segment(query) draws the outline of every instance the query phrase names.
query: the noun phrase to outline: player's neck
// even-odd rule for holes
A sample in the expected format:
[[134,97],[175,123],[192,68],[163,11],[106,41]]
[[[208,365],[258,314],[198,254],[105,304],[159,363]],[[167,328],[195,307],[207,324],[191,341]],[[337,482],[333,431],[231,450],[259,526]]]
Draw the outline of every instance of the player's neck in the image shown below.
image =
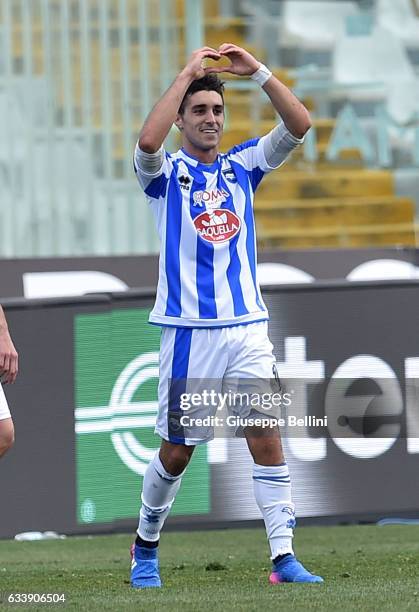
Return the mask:
[[212,164],[216,161],[218,154],[218,148],[216,147],[207,150],[203,150],[194,146],[194,145],[189,142],[183,142],[182,147],[185,152],[196,159],[200,162],[204,164]]

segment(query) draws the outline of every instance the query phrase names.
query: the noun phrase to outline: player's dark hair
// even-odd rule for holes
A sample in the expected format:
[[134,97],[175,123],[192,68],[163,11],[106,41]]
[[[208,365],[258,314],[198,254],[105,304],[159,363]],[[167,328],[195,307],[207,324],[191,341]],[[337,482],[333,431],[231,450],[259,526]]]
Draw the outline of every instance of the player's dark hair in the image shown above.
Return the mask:
[[224,105],[224,82],[220,80],[217,74],[213,73],[210,73],[199,79],[192,81],[185,94],[178,110],[179,114],[183,115],[185,109],[187,98],[193,94],[200,91],[214,91],[220,94]]

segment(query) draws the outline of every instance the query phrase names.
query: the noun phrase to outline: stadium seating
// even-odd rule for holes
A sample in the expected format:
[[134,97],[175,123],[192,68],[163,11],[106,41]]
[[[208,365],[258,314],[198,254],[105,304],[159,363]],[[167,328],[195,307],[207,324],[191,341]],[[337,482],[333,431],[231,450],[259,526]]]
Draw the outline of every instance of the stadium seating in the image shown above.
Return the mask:
[[354,86],[345,92],[347,98],[372,98],[377,97],[386,99],[400,81],[416,81],[416,76],[402,43],[388,31],[380,27],[375,27],[368,36],[352,36],[345,34],[336,43],[333,58],[333,81],[338,84]]
[[377,0],[375,13],[378,25],[389,31],[409,47],[419,48],[419,7],[414,11],[413,0]]
[[336,41],[344,34],[346,16],[358,13],[357,2],[343,0],[334,2],[317,0],[300,0],[296,2],[292,0],[284,0],[283,11],[279,37],[280,44],[292,44],[311,49],[332,49]]
[[[330,119],[314,119],[317,135],[318,163],[313,167],[303,163],[301,147],[293,156],[291,162],[279,172],[270,174],[260,186],[255,206],[260,245],[293,248],[328,246],[359,246],[415,243],[414,220],[414,203],[411,199],[395,197],[392,172],[363,169],[358,150],[349,149],[342,152],[339,163],[331,165],[325,158],[325,152],[335,121]],[[324,48],[339,43],[340,34],[345,32],[347,16],[359,17],[359,10],[355,2],[285,2],[280,39],[284,35],[286,45],[292,41],[308,48]],[[256,123],[249,123],[249,117],[254,117],[255,94],[247,91],[226,91],[227,108],[231,108],[231,121],[227,121],[227,128],[222,142],[224,151],[238,142],[268,131],[275,123],[275,115],[270,104],[262,104]],[[294,83],[288,71],[276,70],[277,76],[290,87]],[[247,45],[237,19],[235,21],[237,44]],[[208,42],[212,44],[212,31],[208,30]],[[405,63],[407,74],[412,75]]]
[[[124,189],[132,192],[131,148],[136,138],[140,119],[146,111],[141,93],[141,80],[149,70],[157,77],[149,87],[154,99],[163,85],[161,74],[164,69],[159,32],[160,3],[156,0],[147,1],[148,13],[147,58],[138,28],[129,27],[126,38],[126,55],[121,52],[122,22],[118,2],[108,2],[110,10],[106,15],[108,47],[104,58],[101,34],[103,15],[100,3],[88,2],[89,26],[88,44],[83,43],[83,29],[79,1],[68,1],[68,37],[63,41],[62,6],[59,0],[48,0],[48,6],[57,12],[57,19],[51,19],[50,43],[56,54],[53,65],[46,62],[42,15],[34,9],[28,34],[22,14],[13,15],[11,67],[16,88],[24,87],[29,73],[37,77],[38,92],[35,97],[40,108],[46,105],[44,97],[48,91],[53,95],[50,101],[59,148],[65,147],[71,130],[77,143],[75,151],[79,160],[84,159],[89,147],[102,152],[95,161],[91,189],[99,206],[114,212],[124,198]],[[332,117],[318,117],[315,101],[306,96],[303,101],[312,110],[317,137],[318,162],[307,162],[301,147],[280,172],[269,175],[261,185],[256,201],[256,213],[260,244],[286,247],[349,246],[392,244],[414,244],[414,206],[411,200],[396,197],[391,171],[364,169],[358,150],[346,149],[335,163],[327,161],[325,154],[335,121]],[[343,33],[349,18],[357,18],[360,14],[357,2],[327,2],[286,0],[284,4],[279,44],[297,44],[306,49],[336,48],[333,65],[333,76],[336,83],[346,86],[350,96],[378,95],[387,98],[394,117],[405,119],[417,97],[400,95],[402,88],[411,92],[418,82],[400,42],[381,28],[386,19],[368,36],[353,37]],[[227,122],[222,147],[224,151],[238,142],[268,131],[277,121],[272,107],[249,80],[232,78],[226,73]],[[227,40],[246,47],[263,60],[264,51],[248,41],[249,17],[219,14],[218,3],[205,0],[205,43],[215,47]],[[184,0],[176,0],[174,16],[170,26],[177,43],[169,49],[178,54],[178,64],[184,61],[186,50]],[[84,204],[80,204],[71,221],[76,242],[85,249],[89,234],[83,224]],[[138,24],[140,4],[135,0],[126,0],[128,23]],[[295,85],[289,69],[273,67],[276,75],[289,86]],[[126,218],[115,231],[122,250],[124,231],[130,232]],[[387,86],[395,77],[402,85],[388,95]],[[42,159],[47,160],[47,148],[40,142],[37,149]],[[384,89],[368,88],[372,80],[385,82]],[[67,44],[72,63],[66,67],[63,56]],[[99,251],[106,252],[106,241],[96,240]],[[0,17],[0,48],[4,41],[3,24]],[[109,224],[95,216],[98,227],[106,228]],[[4,57],[0,57],[0,71],[6,69]],[[113,197],[108,196],[111,179]],[[86,87],[91,91],[86,104]],[[66,87],[63,71],[68,70]],[[129,73],[123,61],[129,61]],[[131,96],[127,102],[127,86]],[[125,209],[133,212],[130,203]]]

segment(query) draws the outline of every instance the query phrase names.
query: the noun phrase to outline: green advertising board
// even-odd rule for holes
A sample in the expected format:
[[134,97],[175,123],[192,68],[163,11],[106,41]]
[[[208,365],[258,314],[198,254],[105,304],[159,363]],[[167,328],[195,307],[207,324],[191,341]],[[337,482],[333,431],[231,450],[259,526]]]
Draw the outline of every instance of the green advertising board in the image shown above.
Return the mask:
[[[160,328],[148,324],[149,309],[112,309],[104,313],[79,315],[75,317],[75,416],[77,483],[77,519],[79,524],[106,523],[121,519],[138,517],[142,479],[147,466],[160,444],[160,438],[153,433],[157,413],[158,359]],[[171,515],[190,515],[210,513],[210,476],[206,446],[198,446],[182,480],[182,485],[172,509]]]

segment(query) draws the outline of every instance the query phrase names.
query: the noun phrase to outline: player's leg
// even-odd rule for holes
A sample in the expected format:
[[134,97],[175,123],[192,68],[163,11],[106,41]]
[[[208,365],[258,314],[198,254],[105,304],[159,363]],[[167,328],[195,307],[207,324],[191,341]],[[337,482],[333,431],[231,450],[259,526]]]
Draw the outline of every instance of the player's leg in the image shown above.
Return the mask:
[[12,418],[6,418],[0,420],[0,458],[10,449],[14,442],[14,427],[13,423]]
[[[131,585],[137,588],[161,586],[157,556],[160,533],[180,487],[182,476],[189,462],[196,444],[205,442],[207,432],[197,431],[181,424],[182,406],[180,399],[185,392],[186,379],[193,385],[194,376],[204,379],[209,371],[213,377],[217,375],[217,357],[208,330],[165,328],[162,334],[160,355],[159,408],[156,427],[156,431],[162,438],[160,451],[153,459],[147,468],[144,478],[141,498],[142,502],[136,541],[132,550],[133,556],[132,560]],[[218,358],[218,365],[223,361]]]
[[270,583],[291,582],[307,582],[314,583],[323,582],[322,578],[312,574],[295,558],[292,545],[293,531],[296,523],[291,491],[291,484],[288,466],[285,462],[279,432],[277,428],[246,427],[245,432],[246,440],[254,461],[253,470],[253,478],[255,498],[264,519],[273,565],[273,570],[270,576]]
[[295,526],[294,506],[292,502],[289,470],[284,458],[278,429],[273,427],[246,427],[244,431],[248,447],[253,459],[253,478],[255,498],[264,518],[272,559],[284,554],[293,553],[292,542],[294,524]]
[[[293,530],[295,526],[294,505],[292,501],[290,474],[284,457],[279,430],[275,427],[246,427],[244,431],[249,449],[254,461],[253,468],[253,478],[255,498],[264,520],[274,568],[270,578],[271,582],[322,582],[321,578],[311,574],[295,559],[292,546]],[[258,323],[231,330],[237,345],[236,358],[229,365],[227,377],[231,376],[240,380],[244,386],[248,385],[252,389],[252,379],[260,379],[254,385],[256,389],[266,390],[265,379],[270,389],[276,374],[275,361],[273,354],[273,346],[268,337],[266,323]],[[263,417],[276,416],[271,409],[264,412]],[[245,417],[250,416],[244,405],[240,416]]]
[[132,548],[131,585],[136,588],[161,587],[158,560],[158,547],[161,529],[169,513],[181,483],[182,476],[193,450],[193,445],[188,449],[182,434],[182,430],[176,427],[178,420],[179,396],[182,389],[182,381],[187,378],[189,356],[193,330],[170,328],[164,328],[162,332],[159,359],[159,387],[158,391],[159,413],[157,418],[156,431],[162,438],[161,448],[147,467],[144,477],[141,498],[142,504],[140,510],[136,541]]
[[142,499],[136,540],[132,547],[131,585],[136,588],[161,587],[161,582],[159,573],[158,554],[158,548],[161,530],[170,511],[181,484],[181,479],[194,450],[194,446],[175,444],[162,439],[160,452],[156,454],[148,466],[143,480]]
[[181,483],[181,479],[194,450],[194,446],[188,446],[180,444],[176,444],[163,440],[161,445],[160,452],[156,454],[148,466],[143,480],[142,499],[136,543],[147,548],[155,548],[158,544],[161,530],[165,520],[169,513]]
[[2,386],[0,385],[0,457],[4,455],[6,451],[10,449],[14,442],[14,427],[10,412]]

